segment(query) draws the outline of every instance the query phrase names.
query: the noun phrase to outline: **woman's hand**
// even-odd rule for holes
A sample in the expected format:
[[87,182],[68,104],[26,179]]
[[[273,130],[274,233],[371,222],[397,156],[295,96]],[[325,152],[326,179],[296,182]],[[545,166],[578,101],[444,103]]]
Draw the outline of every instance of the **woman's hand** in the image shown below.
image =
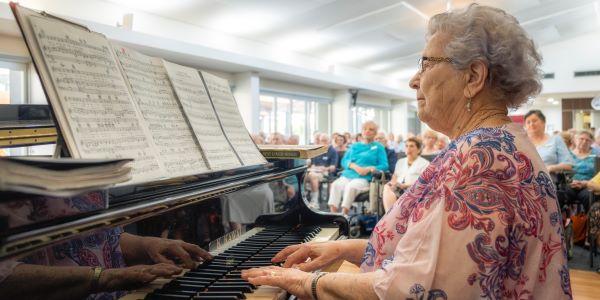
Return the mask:
[[141,237],[141,249],[145,251],[147,256],[152,262],[159,263],[164,263],[175,264],[174,259],[179,260],[185,268],[194,268],[200,261],[212,259],[212,255],[196,245],[177,240],[166,239],[155,237]]
[[256,285],[265,285],[276,286],[281,288],[296,296],[300,299],[312,299],[311,284],[313,274],[293,268],[284,268],[273,266],[272,267],[254,268],[255,269],[242,270],[241,277]]
[[583,181],[573,180],[571,184],[570,185],[571,188],[578,189],[583,189],[587,188],[587,181]]
[[275,263],[284,261],[283,267],[286,268],[295,267],[303,271],[312,271],[321,269],[326,266],[331,264],[342,257],[344,254],[344,250],[343,243],[334,241],[328,242],[316,242],[299,244],[286,247],[274,256],[272,260]]
[[101,273],[99,283],[99,290],[108,292],[122,290],[132,290],[143,286],[160,277],[169,278],[182,272],[181,268],[172,264],[160,263],[161,264],[149,265],[140,265],[124,268],[106,269]]

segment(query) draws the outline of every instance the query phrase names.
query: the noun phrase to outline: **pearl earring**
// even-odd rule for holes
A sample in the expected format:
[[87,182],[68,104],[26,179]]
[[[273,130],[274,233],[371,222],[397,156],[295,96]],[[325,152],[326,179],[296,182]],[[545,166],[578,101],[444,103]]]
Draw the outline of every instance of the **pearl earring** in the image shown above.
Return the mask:
[[467,101],[466,108],[467,112],[471,112],[471,102],[472,98],[468,97],[467,100],[468,98],[468,103]]

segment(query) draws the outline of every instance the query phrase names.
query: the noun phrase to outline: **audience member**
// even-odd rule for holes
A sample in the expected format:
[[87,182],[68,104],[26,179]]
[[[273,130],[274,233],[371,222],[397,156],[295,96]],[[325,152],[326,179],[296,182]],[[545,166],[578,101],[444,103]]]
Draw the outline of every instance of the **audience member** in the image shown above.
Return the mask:
[[423,148],[421,152],[421,155],[435,155],[439,153],[440,151],[435,147],[436,143],[438,140],[438,135],[435,131],[431,130],[426,130],[422,135]]
[[394,149],[396,153],[399,153],[404,151],[404,146],[405,148],[404,141],[402,134],[398,134],[396,138],[395,144],[395,148]]
[[524,116],[525,125],[528,137],[532,141],[536,148],[553,179],[556,180],[556,173],[561,171],[572,170],[573,160],[566,145],[560,136],[550,136],[545,133],[546,118],[540,110],[531,110]]
[[563,140],[563,141],[569,150],[573,150],[575,146],[573,140],[574,137],[573,136],[569,131],[561,131],[563,132],[558,132],[558,134]]
[[333,146],[335,150],[339,153],[340,152],[346,152],[347,150],[347,143],[346,136],[344,135],[337,135],[333,141]]
[[268,144],[275,145],[282,145],[286,144],[286,140],[284,136],[280,133],[276,132],[273,133],[272,132],[267,141]]
[[438,137],[438,139],[435,145],[435,149],[440,152],[444,150],[448,145],[448,138],[445,136],[440,134]]
[[327,153],[325,153],[310,160],[307,174],[305,180],[310,183],[310,189],[311,193],[310,204],[311,208],[319,209],[319,203],[318,199],[319,195],[319,182],[328,178],[329,174],[334,174],[336,170],[336,166],[338,161],[338,153],[330,143],[329,136],[326,134],[320,134],[319,139],[319,145],[328,145]]
[[386,171],[388,168],[387,158],[385,148],[379,143],[373,142],[378,130],[378,125],[372,121],[368,121],[362,124],[363,141],[353,144],[346,153],[342,160],[342,166],[344,170],[339,178],[332,183],[328,202],[331,212],[337,212],[341,201],[343,200],[342,207],[342,213],[347,216],[351,207],[359,192],[368,190],[372,174],[375,170]]
[[290,145],[299,145],[299,136],[295,134],[293,134],[288,137],[286,145],[287,144]]
[[387,141],[385,133],[381,132],[376,135],[375,140],[383,145],[385,149],[388,163],[388,170],[386,170],[390,173],[394,173],[395,166],[398,159],[396,158],[398,157],[396,153],[393,149],[387,147],[388,141]]
[[400,196],[404,190],[410,187],[414,183],[429,164],[429,161],[421,157],[420,155],[422,144],[417,138],[408,138],[405,143],[405,149],[406,157],[403,158],[397,161],[393,175],[389,183],[384,186],[383,195],[383,200],[384,208],[386,212],[390,210],[394,203]]
[[573,181],[566,190],[566,197],[570,200],[576,200],[583,205],[586,211],[588,210],[590,193],[581,182],[590,180],[595,175],[595,156],[592,152],[591,146],[593,142],[593,137],[591,133],[587,131],[580,131],[575,136],[574,142],[575,146],[574,150],[571,153],[574,163],[573,168],[574,173],[573,176]]

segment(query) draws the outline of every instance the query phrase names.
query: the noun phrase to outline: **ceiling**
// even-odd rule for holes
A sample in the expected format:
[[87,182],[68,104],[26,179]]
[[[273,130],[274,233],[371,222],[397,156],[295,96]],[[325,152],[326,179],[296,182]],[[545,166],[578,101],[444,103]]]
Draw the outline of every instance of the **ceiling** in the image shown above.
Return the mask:
[[[427,20],[432,15],[451,9],[461,8],[472,2],[464,0],[379,0],[373,1],[355,0],[172,0],[105,0],[123,6],[256,42],[311,56],[331,63],[346,65],[397,79],[409,78],[416,70],[416,62],[425,43]],[[484,0],[476,2],[501,8],[517,17],[539,46],[545,45],[600,30],[600,0]]]

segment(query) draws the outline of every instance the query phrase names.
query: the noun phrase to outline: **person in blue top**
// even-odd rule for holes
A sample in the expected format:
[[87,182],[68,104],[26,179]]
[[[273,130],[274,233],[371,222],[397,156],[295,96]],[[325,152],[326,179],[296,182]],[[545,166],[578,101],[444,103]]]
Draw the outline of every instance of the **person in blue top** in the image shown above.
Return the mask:
[[525,116],[524,120],[528,136],[533,143],[547,168],[548,172],[554,177],[555,174],[562,171],[568,171],[572,170],[574,162],[572,157],[567,147],[561,137],[557,135],[551,136],[545,133],[546,118],[540,110],[530,110]]
[[573,172],[574,170],[573,181],[571,184],[566,190],[566,198],[572,200],[576,200],[583,205],[586,210],[589,208],[590,191],[586,187],[584,183],[594,177],[595,173],[595,156],[591,147],[594,140],[591,132],[585,131],[581,131],[576,134],[574,139],[575,147],[571,153],[574,163]]
[[338,153],[330,143],[329,135],[321,133],[317,139],[318,144],[328,146],[327,152],[312,159],[311,159],[306,177],[306,181],[310,183],[311,193],[310,206],[315,209],[319,209],[318,197],[319,195],[319,182],[322,181],[331,174],[335,173],[338,160]]
[[372,121],[368,121],[362,124],[362,141],[353,143],[344,156],[341,164],[344,170],[339,178],[333,182],[331,186],[328,204],[331,212],[337,212],[341,201],[343,200],[342,207],[342,214],[347,215],[357,195],[362,191],[368,190],[372,174],[375,170],[386,171],[388,167],[387,155],[384,146],[374,140],[378,130],[378,125]]

